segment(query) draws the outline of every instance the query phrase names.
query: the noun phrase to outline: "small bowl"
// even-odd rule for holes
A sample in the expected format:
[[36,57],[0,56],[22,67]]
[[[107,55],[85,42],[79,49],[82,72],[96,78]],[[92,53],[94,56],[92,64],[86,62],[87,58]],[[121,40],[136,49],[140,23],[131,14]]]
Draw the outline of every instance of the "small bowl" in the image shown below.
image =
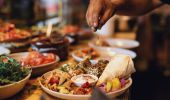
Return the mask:
[[[95,85],[96,82],[97,82],[98,78],[98,77],[90,74],[81,74],[81,75],[74,76],[71,78],[71,81],[77,86],[81,87],[84,83],[88,82],[90,85]],[[90,80],[88,80],[87,78],[91,78],[92,80],[90,81]],[[80,78],[78,79],[78,78]],[[86,79],[85,79],[86,78]]]
[[25,86],[31,75],[31,70],[30,72],[26,77],[19,81],[14,83],[2,86],[0,86],[0,100],[3,99],[9,98],[10,97],[16,94],[23,89],[24,85]]

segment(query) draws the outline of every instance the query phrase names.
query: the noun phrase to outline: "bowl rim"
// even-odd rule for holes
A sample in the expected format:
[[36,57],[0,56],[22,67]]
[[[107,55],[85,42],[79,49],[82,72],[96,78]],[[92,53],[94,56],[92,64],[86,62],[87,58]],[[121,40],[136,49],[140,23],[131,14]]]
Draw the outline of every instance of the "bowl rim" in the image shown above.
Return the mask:
[[0,89],[11,86],[17,84],[18,84],[30,78],[32,70],[30,68],[29,74],[22,79],[16,82],[9,84],[1,86],[0,85]]
[[[88,97],[92,95],[79,95],[69,94],[65,94],[53,91],[44,86],[41,82],[42,77],[46,74],[53,72],[51,71],[50,71],[46,73],[41,76],[38,80],[39,83],[42,89],[46,92],[45,90],[46,90],[54,94],[65,96],[79,97]],[[107,93],[106,94],[106,95],[110,95],[114,93],[114,94],[125,90],[129,88],[132,84],[133,81],[131,77],[130,77],[126,80],[130,80],[129,81],[125,86],[120,89]],[[51,93],[50,95],[52,95]],[[48,92],[48,94],[49,94],[49,93]],[[56,96],[55,95],[55,97],[56,97]]]
[[[129,46],[123,47],[124,46],[119,46],[119,48],[130,49],[132,49],[140,46],[140,45],[139,41],[131,39],[121,38],[107,38],[106,40],[108,43],[113,41],[116,42],[120,41],[124,43],[126,42],[130,42],[133,43],[133,46]],[[111,45],[111,47],[112,47],[112,46]]]
[[[56,58],[55,59],[54,61],[47,63],[35,66],[29,66],[33,69],[40,68],[46,67],[46,66],[54,64],[60,61],[60,59],[58,55],[54,54]],[[18,52],[20,53],[15,53],[9,55],[12,56],[13,56],[21,54],[28,54],[30,52]],[[44,54],[49,54],[47,53],[41,53]],[[14,58],[15,60],[15,57]]]

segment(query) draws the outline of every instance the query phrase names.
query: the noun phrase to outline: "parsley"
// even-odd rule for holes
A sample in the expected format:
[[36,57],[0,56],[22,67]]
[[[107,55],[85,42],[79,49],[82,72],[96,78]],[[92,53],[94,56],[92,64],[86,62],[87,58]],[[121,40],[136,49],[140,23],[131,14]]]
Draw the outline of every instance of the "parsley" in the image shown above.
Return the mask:
[[21,80],[27,76],[29,74],[30,70],[27,68],[21,66],[21,64],[14,59],[9,57],[5,55],[0,55],[0,85],[4,85],[16,82]]

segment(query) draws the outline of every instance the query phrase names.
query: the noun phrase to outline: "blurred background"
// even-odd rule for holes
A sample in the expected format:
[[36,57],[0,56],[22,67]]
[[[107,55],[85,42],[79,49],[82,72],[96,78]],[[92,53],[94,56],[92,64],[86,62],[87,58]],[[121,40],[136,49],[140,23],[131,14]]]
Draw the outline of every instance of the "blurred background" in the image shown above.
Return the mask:
[[[133,81],[134,79],[133,85],[131,89],[131,97],[130,95],[131,100],[169,100],[170,98],[170,39],[170,6],[165,5],[161,7],[150,13],[143,16],[137,17],[115,16],[112,21],[113,25],[114,32],[112,33],[113,37],[122,38],[134,39],[140,42],[140,46],[134,49],[137,53],[138,56],[135,60],[135,65],[137,72],[133,76]],[[85,17],[86,11],[88,4],[88,0],[0,0],[0,22],[9,22],[14,24],[20,28],[40,28],[45,26],[51,23],[57,27],[68,24],[75,25],[85,28],[88,28]]]

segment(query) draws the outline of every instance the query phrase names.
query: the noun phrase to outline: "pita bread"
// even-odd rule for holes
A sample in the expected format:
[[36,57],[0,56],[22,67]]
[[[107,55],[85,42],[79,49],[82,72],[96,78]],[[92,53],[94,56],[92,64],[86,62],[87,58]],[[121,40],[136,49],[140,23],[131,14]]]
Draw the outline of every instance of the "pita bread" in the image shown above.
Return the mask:
[[120,55],[115,55],[108,64],[104,70],[102,74],[99,78],[98,83],[97,81],[97,85],[99,85],[103,83],[108,80],[110,80],[114,78],[119,78],[126,77],[130,75],[135,72],[135,70],[133,62],[131,58],[132,57],[130,57],[126,55],[118,54]]

